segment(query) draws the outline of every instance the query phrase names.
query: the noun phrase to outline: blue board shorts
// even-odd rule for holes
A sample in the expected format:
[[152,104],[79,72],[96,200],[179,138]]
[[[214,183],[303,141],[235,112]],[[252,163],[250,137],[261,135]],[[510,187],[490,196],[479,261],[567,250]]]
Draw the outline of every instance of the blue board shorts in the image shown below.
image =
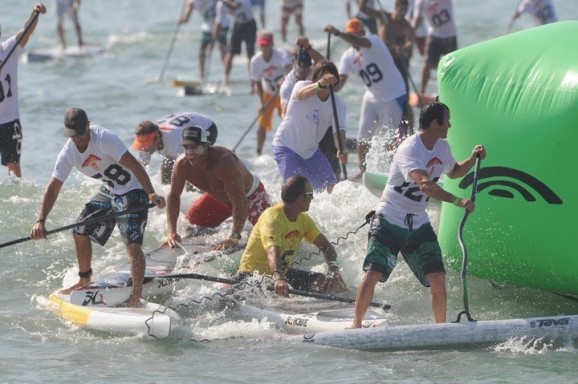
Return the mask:
[[329,161],[319,148],[315,152],[309,159],[304,159],[287,147],[279,146],[273,146],[272,151],[279,170],[284,180],[295,175],[300,175],[306,177],[314,191],[320,191],[328,186],[336,183],[336,177],[332,167]]

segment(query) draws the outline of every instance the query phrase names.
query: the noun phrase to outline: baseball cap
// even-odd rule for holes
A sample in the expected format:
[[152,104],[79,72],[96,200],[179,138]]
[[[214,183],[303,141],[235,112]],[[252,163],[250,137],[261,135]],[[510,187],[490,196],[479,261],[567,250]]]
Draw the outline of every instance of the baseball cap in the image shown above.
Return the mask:
[[182,133],[182,145],[201,144],[205,142],[209,142],[212,146],[215,142],[217,137],[217,129],[215,124],[213,124],[207,128],[203,128],[198,126],[190,126],[183,128]]
[[272,45],[273,43],[273,35],[269,33],[265,33],[267,34],[262,34],[259,36],[257,41],[258,45],[262,46],[267,45]]
[[65,113],[64,124],[64,136],[67,137],[80,136],[85,134],[87,126],[89,121],[86,113],[83,109],[79,108],[71,108]]
[[303,50],[299,50],[299,52],[297,54],[297,65],[302,66],[311,66],[312,64],[312,60],[310,56],[307,52]]
[[345,31],[347,33],[362,34],[363,29],[364,30],[360,20],[356,18],[353,18],[348,20],[346,24]]
[[135,150],[140,150],[149,149],[153,143],[156,138],[156,132],[159,131],[159,127],[154,123],[148,120],[145,120],[138,125],[135,129],[134,141],[130,147]]

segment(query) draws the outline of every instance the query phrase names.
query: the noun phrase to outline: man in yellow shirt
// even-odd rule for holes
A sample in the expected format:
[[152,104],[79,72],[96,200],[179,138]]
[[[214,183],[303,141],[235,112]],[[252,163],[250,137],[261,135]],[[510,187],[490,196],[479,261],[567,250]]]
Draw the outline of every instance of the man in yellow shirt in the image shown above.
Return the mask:
[[[241,259],[238,277],[243,278],[254,273],[267,274],[272,276],[275,281],[274,288],[275,293],[282,296],[288,296],[289,285],[298,290],[311,291],[334,292],[343,290],[347,287],[340,274],[336,251],[325,236],[320,231],[312,219],[307,213],[313,196],[313,191],[306,178],[302,176],[292,176],[285,181],[282,188],[281,203],[267,209],[262,214],[251,232],[247,246]],[[292,267],[292,260],[302,239],[317,246],[324,256],[329,268],[328,275],[296,269]]]

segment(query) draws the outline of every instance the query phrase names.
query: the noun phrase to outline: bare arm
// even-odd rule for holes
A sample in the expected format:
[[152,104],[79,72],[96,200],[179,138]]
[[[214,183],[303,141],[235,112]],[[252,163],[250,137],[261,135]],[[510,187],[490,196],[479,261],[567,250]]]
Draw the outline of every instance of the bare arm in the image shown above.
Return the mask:
[[182,15],[180,17],[178,21],[178,24],[182,24],[188,22],[189,19],[194,9],[194,1],[188,0],[185,5],[183,9]]
[[337,259],[337,254],[333,246],[323,234],[320,234],[313,242],[320,250],[323,254],[328,265],[328,269],[329,279],[325,278],[322,287],[323,290],[329,292],[337,292],[346,289],[346,285],[340,274],[340,268]]
[[298,89],[296,92],[296,98],[299,100],[304,100],[314,96],[320,91],[329,87],[329,85],[335,84],[338,80],[332,75],[326,72],[318,81]]
[[63,184],[63,182],[53,177],[51,177],[42,197],[40,206],[39,211],[37,216],[37,220],[31,231],[30,236],[33,239],[39,239],[46,238],[45,231],[45,220],[53,207],[56,200]]
[[272,276],[274,280],[274,291],[278,296],[288,297],[288,291],[289,287],[288,283],[285,279],[282,269],[281,254],[282,256],[282,248],[278,246],[272,245],[267,248],[267,253],[268,263],[270,268],[272,272]]
[[248,202],[245,193],[245,185],[243,179],[243,173],[233,154],[228,154],[225,158],[222,164],[219,165],[218,178],[222,180],[225,191],[233,207],[232,212],[233,223],[231,237],[213,247],[217,250],[226,249],[237,244],[240,240],[239,236],[241,233],[248,214]]
[[337,29],[331,25],[327,25],[324,29],[324,31],[332,34],[341,38],[349,44],[358,46],[366,48],[370,48],[372,46],[371,41],[367,38],[363,36],[350,33],[342,32]]
[[[34,17],[38,14],[46,14],[46,7],[41,3],[36,5],[35,6],[31,14],[25,22],[23,28],[17,33],[16,37],[17,41],[20,37],[21,39],[19,45],[23,48],[25,47],[30,37],[34,31],[37,25],[38,21],[38,17]],[[30,28],[25,32],[26,27],[30,24]]]
[[475,163],[477,155],[479,154],[482,160],[486,158],[486,151],[483,145],[476,145],[473,149],[471,155],[466,159],[456,163],[452,171],[448,173],[448,177],[452,178],[457,178],[465,176]]
[[296,44],[301,48],[305,50],[309,55],[314,63],[316,63],[325,59],[323,55],[312,47],[310,42],[308,38],[304,36],[300,36],[297,40]]
[[180,197],[184,188],[186,180],[184,165],[185,157],[181,155],[174,164],[170,187],[167,197],[166,216],[167,214],[167,236],[166,243],[172,248],[176,247],[176,243],[181,241],[180,235],[177,232],[177,222],[180,210]]

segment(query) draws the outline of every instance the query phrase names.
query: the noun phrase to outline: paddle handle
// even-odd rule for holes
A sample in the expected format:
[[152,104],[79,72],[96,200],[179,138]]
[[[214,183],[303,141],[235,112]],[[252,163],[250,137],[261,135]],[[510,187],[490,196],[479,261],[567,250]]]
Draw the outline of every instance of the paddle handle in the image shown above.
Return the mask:
[[35,10],[31,13],[33,13],[32,19],[30,21],[26,26],[23,32],[18,39],[14,45],[5,57],[3,61],[0,64],[0,72],[4,66],[8,61],[10,57],[21,41],[36,21],[39,15],[38,11]]

